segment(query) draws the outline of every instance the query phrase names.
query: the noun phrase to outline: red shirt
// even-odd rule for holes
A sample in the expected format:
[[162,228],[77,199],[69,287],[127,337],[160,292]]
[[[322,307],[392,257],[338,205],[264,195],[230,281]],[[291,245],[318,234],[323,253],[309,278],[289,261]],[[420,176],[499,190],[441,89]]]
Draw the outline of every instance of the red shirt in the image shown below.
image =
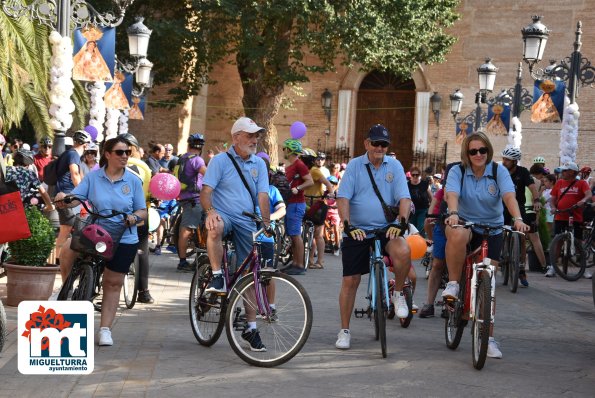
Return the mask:
[[440,188],[434,195],[435,200],[436,198],[436,204],[434,208],[430,210],[432,210],[432,214],[439,214],[440,212],[440,208],[441,204],[444,199],[444,188]]
[[37,170],[38,174],[39,180],[43,182],[44,171],[44,167],[52,161],[52,157],[51,156],[47,157],[42,155],[43,154],[37,153],[39,154],[34,155],[34,164]]
[[[309,175],[309,169],[300,159],[296,159],[294,163],[286,167],[285,171],[287,179],[289,183],[291,188],[295,188],[300,185],[305,181],[303,178],[304,176]],[[297,194],[292,194],[292,196],[288,199],[287,203],[305,203],[305,199],[303,190],[299,190]]]
[[[558,202],[558,199],[566,189],[573,181],[561,179],[556,182],[551,192],[551,196],[553,197],[557,209],[562,210],[567,209],[576,204],[585,197],[585,193],[590,190],[588,183],[584,180],[577,180],[563,196]],[[579,222],[583,221],[583,208],[576,208],[573,212],[574,221]],[[565,212],[556,214],[554,220],[559,221],[567,221],[569,217],[569,212]]]

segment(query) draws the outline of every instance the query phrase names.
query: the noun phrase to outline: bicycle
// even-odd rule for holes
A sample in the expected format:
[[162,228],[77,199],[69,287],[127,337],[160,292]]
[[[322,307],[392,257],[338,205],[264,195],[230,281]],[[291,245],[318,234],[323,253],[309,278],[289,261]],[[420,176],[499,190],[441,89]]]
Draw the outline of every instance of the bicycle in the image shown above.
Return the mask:
[[[367,231],[363,231],[368,235],[373,235],[374,239],[373,243],[374,247],[370,254],[370,271],[368,281],[368,286],[366,299],[368,300],[368,308],[359,310],[355,308],[354,312],[355,318],[363,318],[366,314],[370,320],[374,319],[375,339],[380,340],[382,357],[387,358],[386,333],[386,320],[388,316],[390,299],[389,295],[388,274],[386,265],[383,259],[381,247],[381,237],[386,234],[386,228]],[[409,311],[411,313],[411,305],[408,301]]]
[[[409,278],[410,277],[406,277],[404,283],[402,291],[403,295],[405,298],[409,311],[408,316],[404,318],[399,318],[400,323],[401,327],[406,328],[410,325],[411,320],[413,319],[413,315],[418,311],[413,309],[413,294],[414,292],[412,284]],[[389,310],[387,316],[388,319],[393,319],[396,315],[394,303],[392,299],[395,289],[395,280],[391,279],[389,282],[389,299],[390,297]]]
[[448,313],[448,317],[445,322],[445,337],[447,347],[454,350],[459,346],[463,331],[467,324],[468,320],[472,320],[472,352],[473,366],[480,371],[483,367],[486,359],[490,330],[494,325],[495,305],[495,268],[488,257],[488,239],[490,231],[502,229],[503,225],[497,227],[468,222],[452,227],[469,228],[475,227],[482,230],[482,242],[480,247],[467,254],[459,283],[459,291],[457,299],[444,299]]
[[[230,269],[228,247],[229,238],[225,239],[221,267],[226,282],[227,290],[225,294],[205,292],[212,278],[211,266],[205,255],[193,275],[189,298],[189,313],[191,325],[196,339],[201,345],[210,346],[217,341],[225,327],[229,343],[235,353],[248,364],[261,367],[275,367],[288,361],[300,352],[307,340],[312,326],[312,304],[306,291],[295,279],[272,268],[261,269],[262,258],[261,244],[256,238],[264,232],[264,227],[253,233],[253,246],[249,254],[233,273]],[[242,307],[254,310],[257,315],[258,328],[262,340],[267,350],[256,352],[244,347],[245,340],[241,336],[247,327],[246,314],[242,314]],[[251,213],[242,213],[256,222],[263,222],[260,217]],[[275,306],[271,307],[273,299]]]
[[128,272],[125,274],[125,278],[123,286],[123,293],[126,306],[128,309],[132,309],[136,302],[138,294],[139,288],[140,279],[139,268],[139,255],[143,253],[139,250],[133,261],[130,265]]
[[508,285],[511,292],[516,294],[518,287],[520,270],[521,268],[521,245],[525,244],[522,233],[514,230],[511,226],[506,225],[502,227],[503,231],[503,245],[500,262],[500,265],[503,278],[502,285]]
[[[570,281],[575,281],[582,277],[586,268],[586,255],[583,244],[580,240],[576,239],[574,235],[574,218],[572,214],[569,214],[568,222],[564,232],[557,234],[551,241],[549,248],[550,261],[558,275],[564,279]],[[556,214],[567,212],[571,212],[579,207],[575,205],[567,209],[561,210],[556,210]]]
[[[76,301],[92,301],[101,294],[101,281],[106,260],[110,260],[114,254],[127,225],[119,219],[117,222],[109,219],[117,217],[127,217],[125,213],[113,210],[106,210],[111,214],[101,214],[92,210],[83,198],[79,198],[72,196],[68,196],[62,200],[67,204],[78,199],[89,215],[84,218],[79,215],[75,216],[70,248],[82,255],[77,257],[69,274],[60,290],[57,299],[61,301],[71,300]],[[93,303],[96,310],[100,311],[100,304]]]
[[291,245],[291,237],[287,235],[284,220],[283,219],[276,221],[274,232],[275,230],[274,238],[275,236],[274,251],[275,255],[273,265],[275,269],[279,269],[279,264],[287,265],[291,262],[292,258]]
[[[312,250],[314,238],[314,234],[315,226],[313,222],[305,216],[302,222],[302,238],[304,246],[304,269],[307,270],[309,266],[310,254]],[[305,198],[309,199],[311,208],[315,199],[322,199],[324,196],[313,196],[305,195]],[[324,248],[317,248],[319,256],[324,254]]]
[[[0,351],[1,353],[4,346],[7,332],[7,319],[5,310],[2,302],[0,299]],[[5,259],[6,259],[5,255],[7,247],[7,244],[0,244],[0,278],[6,276],[6,272],[4,267],[2,265]]]

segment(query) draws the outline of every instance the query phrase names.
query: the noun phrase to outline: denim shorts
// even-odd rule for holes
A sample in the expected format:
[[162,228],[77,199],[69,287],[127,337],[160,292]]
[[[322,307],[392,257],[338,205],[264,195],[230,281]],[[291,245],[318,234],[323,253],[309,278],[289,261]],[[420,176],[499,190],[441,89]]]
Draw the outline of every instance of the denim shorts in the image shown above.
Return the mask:
[[237,265],[240,265],[250,253],[252,249],[253,241],[252,232],[256,230],[254,225],[254,229],[247,229],[237,224],[233,224],[229,218],[224,213],[218,213],[224,223],[224,228],[223,237],[224,237],[233,232],[232,239],[236,251]]
[[433,257],[437,259],[444,260],[445,258],[446,237],[443,228],[437,222],[433,229],[433,248],[432,253]]
[[287,206],[285,220],[286,231],[287,235],[292,236],[296,236],[301,235],[301,231],[302,223],[305,213],[306,207],[306,203],[289,203]]

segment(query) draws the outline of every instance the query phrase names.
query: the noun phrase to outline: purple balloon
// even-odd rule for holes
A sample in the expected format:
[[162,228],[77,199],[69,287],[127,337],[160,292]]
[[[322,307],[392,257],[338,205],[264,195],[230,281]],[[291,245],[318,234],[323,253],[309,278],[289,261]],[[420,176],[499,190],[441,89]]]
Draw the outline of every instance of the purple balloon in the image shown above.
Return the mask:
[[270,159],[269,155],[264,152],[260,152],[255,155],[257,156],[267,160],[270,164]]
[[307,129],[305,124],[304,123],[300,121],[295,121],[290,127],[290,132],[291,138],[298,140],[304,137]]
[[90,134],[92,141],[95,141],[97,137],[98,133],[97,129],[93,126],[89,125],[84,128],[84,129],[86,132]]

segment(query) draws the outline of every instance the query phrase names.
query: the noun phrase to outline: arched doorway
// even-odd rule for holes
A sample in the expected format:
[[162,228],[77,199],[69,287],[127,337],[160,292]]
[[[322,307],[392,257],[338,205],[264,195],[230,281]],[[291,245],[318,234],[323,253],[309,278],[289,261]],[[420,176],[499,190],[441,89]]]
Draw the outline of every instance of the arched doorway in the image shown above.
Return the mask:
[[388,151],[393,151],[406,169],[411,166],[413,154],[413,138],[415,111],[415,83],[411,80],[403,80],[388,72],[373,71],[365,77],[359,88],[358,95],[353,156],[360,156],[365,152],[364,143],[369,128],[375,124],[382,124],[388,129],[391,135],[391,144]]

